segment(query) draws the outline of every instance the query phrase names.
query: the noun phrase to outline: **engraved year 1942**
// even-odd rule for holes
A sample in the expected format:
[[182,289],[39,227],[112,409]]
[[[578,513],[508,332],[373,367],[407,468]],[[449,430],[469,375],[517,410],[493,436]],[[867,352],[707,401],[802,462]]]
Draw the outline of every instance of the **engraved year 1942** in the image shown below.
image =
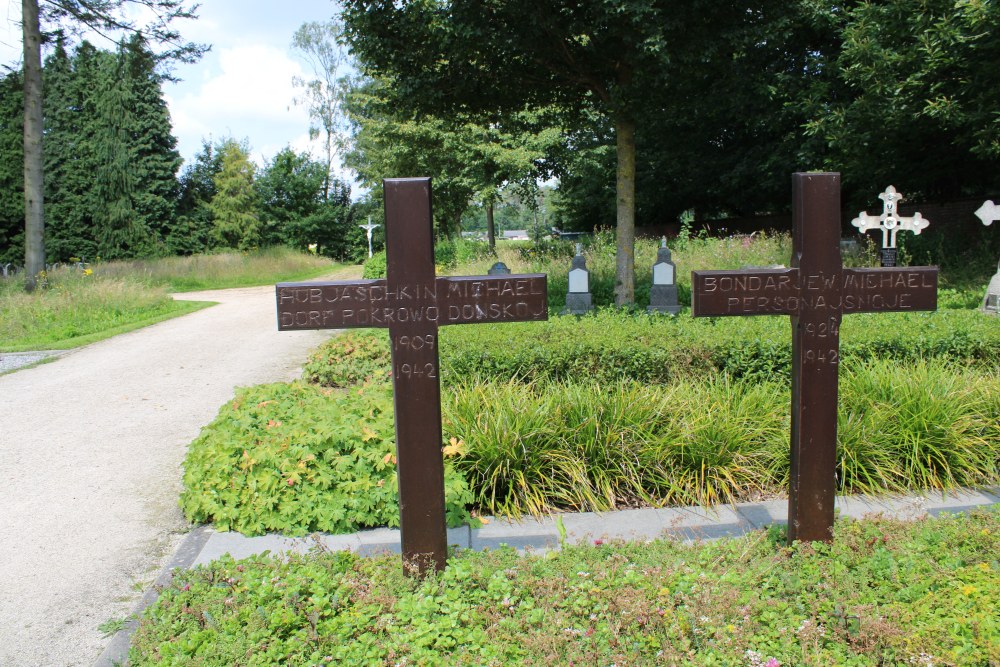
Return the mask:
[[410,379],[417,378],[424,378],[433,379],[437,378],[437,369],[436,364],[428,362],[424,363],[417,361],[406,362],[401,360],[407,358],[408,353],[417,352],[424,350],[433,350],[436,344],[436,336],[431,334],[423,335],[404,335],[394,336],[392,340],[394,353],[394,358],[397,362],[394,366],[393,373],[394,377]]
[[829,338],[838,336],[840,323],[837,318],[831,318],[826,322],[810,322],[804,325],[808,344],[804,350],[803,359],[805,363],[810,364],[814,363],[835,365],[839,364],[839,348],[836,344],[828,346],[825,344]]

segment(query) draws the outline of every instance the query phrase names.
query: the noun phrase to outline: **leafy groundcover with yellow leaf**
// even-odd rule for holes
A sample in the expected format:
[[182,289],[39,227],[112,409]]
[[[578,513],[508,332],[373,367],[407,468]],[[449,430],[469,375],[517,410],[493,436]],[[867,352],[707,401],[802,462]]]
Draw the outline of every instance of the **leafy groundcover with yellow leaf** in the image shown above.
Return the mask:
[[[317,531],[336,533],[352,532],[361,528],[399,525],[398,491],[391,389],[386,383],[337,391],[303,383],[277,383],[241,389],[191,445],[184,466],[184,488],[180,503],[189,521],[214,523],[218,530],[235,530],[251,536],[273,531],[295,536]],[[447,462],[445,473],[447,518],[450,525],[459,525],[470,518],[466,508],[473,498],[465,479]],[[449,445],[456,455],[461,450],[458,441]]]
[[431,666],[582,665],[632,667],[651,665],[734,666],[746,667],[935,665],[983,666],[1000,664],[999,514],[995,507],[956,517],[907,522],[893,520],[837,521],[834,544],[785,544],[781,529],[759,531],[734,539],[692,545],[669,540],[640,543],[602,542],[565,547],[561,552],[521,556],[511,549],[453,554],[445,572],[417,582],[404,576],[397,556],[362,558],[350,553],[317,552],[283,558],[256,556],[238,562],[226,557],[204,567],[179,573],[144,615],[133,638],[129,665],[271,666],[298,665]]

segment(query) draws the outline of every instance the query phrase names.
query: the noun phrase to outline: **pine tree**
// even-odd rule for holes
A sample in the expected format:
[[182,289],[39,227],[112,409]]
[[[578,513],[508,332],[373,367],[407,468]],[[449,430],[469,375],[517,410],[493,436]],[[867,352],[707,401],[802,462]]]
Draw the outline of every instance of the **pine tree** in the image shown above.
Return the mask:
[[257,199],[254,184],[255,165],[249,160],[249,147],[233,139],[227,139],[218,148],[221,165],[221,171],[216,174],[214,180],[216,192],[209,205],[214,217],[215,235],[222,246],[247,251],[258,248],[260,244],[260,221],[257,214]]
[[175,254],[188,255],[206,251],[212,247],[214,238],[214,222],[210,204],[216,193],[214,178],[222,169],[219,154],[210,140],[203,140],[201,151],[196,155],[193,163],[185,167],[179,179],[180,190],[177,207],[177,220],[166,236],[166,241],[169,251]]
[[177,173],[182,161],[176,147],[177,141],[173,135],[169,112],[162,91],[162,77],[156,71],[156,59],[141,36],[136,33],[124,46],[119,55],[124,61],[125,70],[130,87],[131,123],[129,130],[129,166],[134,177],[133,206],[140,225],[148,231],[149,237],[158,245],[174,225],[177,214],[177,199],[179,187]]
[[46,207],[46,254],[48,262],[65,261],[71,257],[94,258],[98,252],[94,226],[94,212],[98,203],[93,192],[94,172],[97,166],[90,137],[94,110],[91,100],[97,85],[97,74],[109,56],[86,42],[81,43],[71,59],[66,52],[64,41],[60,38],[53,53],[46,59],[44,70],[44,112],[45,140],[43,148],[44,162],[44,199]]
[[0,264],[20,264],[24,258],[23,136],[23,84],[20,72],[10,72],[0,78]]

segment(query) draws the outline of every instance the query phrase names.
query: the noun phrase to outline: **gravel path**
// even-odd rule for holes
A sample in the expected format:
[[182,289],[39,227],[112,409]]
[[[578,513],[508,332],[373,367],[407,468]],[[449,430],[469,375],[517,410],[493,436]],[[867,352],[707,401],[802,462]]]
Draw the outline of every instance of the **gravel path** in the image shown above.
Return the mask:
[[276,332],[273,287],[263,287],[184,294],[178,298],[218,301],[219,305],[73,351],[54,362],[0,376],[0,560],[4,582],[0,602],[0,665],[7,667],[91,666],[109,641],[96,627],[110,619],[126,617],[188,529],[178,506],[182,461],[188,444],[230,398],[235,387],[296,378],[308,352],[331,334],[327,332]]

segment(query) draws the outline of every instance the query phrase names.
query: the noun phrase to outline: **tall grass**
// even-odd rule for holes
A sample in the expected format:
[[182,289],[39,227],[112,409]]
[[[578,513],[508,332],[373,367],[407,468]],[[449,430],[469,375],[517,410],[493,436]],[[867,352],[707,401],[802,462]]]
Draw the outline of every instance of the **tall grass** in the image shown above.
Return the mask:
[[65,269],[51,274],[49,287],[31,294],[9,287],[0,292],[0,351],[16,351],[38,349],[66,349],[197,309],[205,305],[195,302],[175,302],[163,287],[153,288],[128,279],[120,278],[103,280],[81,274],[74,270]]
[[[612,384],[580,383],[470,383],[450,389],[444,407],[446,435],[464,440],[466,452],[455,464],[465,472],[483,510],[505,515],[536,514],[555,509],[604,510],[641,505],[713,505],[784,493],[788,478],[789,388],[782,383],[739,381],[720,376],[704,381],[685,380],[661,387],[624,381]],[[842,374],[838,446],[838,487],[841,492],[872,493],[996,483],[1000,478],[1000,377],[953,368],[941,362],[920,362],[914,366],[883,362],[857,363]]]
[[203,307],[208,304],[173,300],[167,292],[271,284],[281,281],[305,280],[336,271],[352,275],[360,272],[356,267],[339,267],[326,259],[284,248],[273,248],[251,255],[225,253],[210,255],[96,263],[81,271],[75,267],[64,267],[47,273],[44,277],[45,288],[30,294],[24,294],[22,282],[14,279],[0,280],[0,350],[7,352],[37,349],[65,349],[88,343]]
[[118,261],[95,264],[92,268],[95,275],[104,278],[129,278],[151,285],[163,285],[176,292],[261,285],[285,281],[307,280],[328,273],[338,267],[328,259],[278,246],[250,254],[231,252],[180,257]]

